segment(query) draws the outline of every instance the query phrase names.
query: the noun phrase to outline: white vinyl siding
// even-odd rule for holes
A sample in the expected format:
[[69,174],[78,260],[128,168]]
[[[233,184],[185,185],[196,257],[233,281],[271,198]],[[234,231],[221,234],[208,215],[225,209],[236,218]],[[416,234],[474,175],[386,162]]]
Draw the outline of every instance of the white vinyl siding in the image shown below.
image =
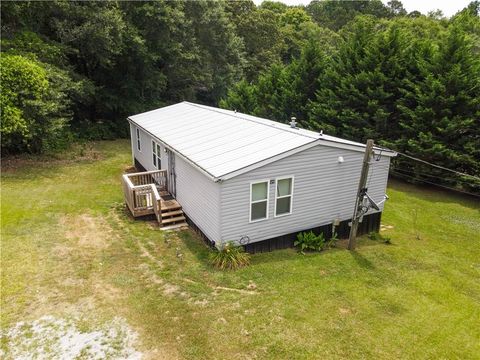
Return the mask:
[[269,180],[263,180],[250,183],[250,222],[254,222],[268,219],[268,210],[269,188]]
[[176,198],[185,213],[206,236],[217,244],[221,244],[220,229],[221,220],[220,207],[220,184],[213,181],[178,156],[175,156],[176,182]]
[[[220,210],[220,184],[213,181],[180,157],[175,154],[176,182],[176,198],[185,214],[195,223],[210,240],[214,241],[218,244],[221,243],[220,232],[220,225],[221,221]],[[158,169],[153,165],[152,154],[149,150],[143,152],[138,151],[136,144],[136,128],[132,123],[131,128],[131,136],[133,155],[142,166],[148,171]],[[163,150],[165,146],[149,134],[141,130],[140,133],[140,138],[143,144],[160,144],[162,151],[157,154],[163,168],[168,168],[168,160],[167,153]]]
[[[363,156],[360,152],[319,145],[311,148],[225,181],[221,182],[221,238],[225,241],[238,241],[243,237],[248,236],[251,243],[332,223],[334,219],[346,220],[352,217],[361,169]],[[250,202],[250,184],[258,179],[268,179],[273,182],[270,187],[269,193],[268,220],[249,222]],[[371,165],[368,192],[376,202],[382,200],[385,193],[388,177],[389,157],[383,155],[380,160]],[[290,176],[295,177],[292,186],[292,195],[291,214],[284,216],[275,216],[275,194],[277,190],[273,184],[277,178],[281,179]],[[338,163],[338,156],[343,156],[344,162]],[[372,209],[369,213],[376,212]]]
[[275,206],[275,215],[276,217],[288,215],[292,213],[293,193],[293,188],[294,180],[293,176],[288,177],[276,178]]
[[[146,151],[138,151],[137,132],[137,128],[132,123],[130,126],[131,136],[132,152],[133,157],[147,170],[156,170],[157,166],[153,164],[152,153],[153,152],[152,141],[158,143],[157,139],[156,139],[149,134],[143,131],[143,129],[139,128],[139,137],[142,148],[142,150],[148,150]],[[161,166],[166,169],[167,159],[164,152],[158,156],[161,160]]]

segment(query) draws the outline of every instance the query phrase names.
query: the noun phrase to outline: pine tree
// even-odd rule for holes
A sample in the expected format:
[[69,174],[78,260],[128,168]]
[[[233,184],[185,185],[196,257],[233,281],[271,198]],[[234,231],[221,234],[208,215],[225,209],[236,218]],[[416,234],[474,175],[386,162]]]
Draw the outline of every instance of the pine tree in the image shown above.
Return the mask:
[[[474,175],[480,175],[480,60],[472,50],[473,44],[470,37],[458,28],[463,25],[454,23],[449,28],[448,36],[442,41],[438,50],[430,63],[423,63],[424,78],[412,86],[405,94],[404,98],[399,101],[399,109],[401,113],[401,119],[402,134],[401,138],[394,142],[396,147],[428,161]],[[444,171],[427,168],[421,165],[409,166],[404,163],[398,166],[408,167],[411,175],[418,178],[423,178],[419,174],[428,173],[427,180],[435,176],[435,181],[455,186],[460,179],[454,176],[447,176],[451,181],[447,181]],[[470,180],[471,188],[476,186]]]
[[382,49],[378,42],[373,45],[376,22],[372,17],[360,17],[350,26],[344,34],[346,39],[332,65],[326,72],[321,82],[321,86],[314,101],[310,104],[310,122],[329,133],[339,135],[358,140],[368,137],[378,137],[379,127],[383,127],[389,114],[384,104],[389,95],[388,91],[383,87],[387,78],[382,72],[382,60],[386,59],[382,50],[392,51],[396,48],[393,40],[390,44],[389,49]]
[[257,105],[257,94],[256,86],[252,84],[249,84],[246,80],[242,80],[229,90],[227,96],[219,102],[220,107],[225,109],[236,110],[242,113],[253,114]]

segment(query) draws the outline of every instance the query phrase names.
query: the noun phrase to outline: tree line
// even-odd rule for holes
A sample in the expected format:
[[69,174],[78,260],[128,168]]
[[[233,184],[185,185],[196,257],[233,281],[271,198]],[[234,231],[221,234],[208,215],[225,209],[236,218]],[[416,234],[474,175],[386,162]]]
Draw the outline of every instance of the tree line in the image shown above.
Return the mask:
[[[193,1],[103,2],[61,1],[1,2],[1,97],[2,153],[57,151],[77,139],[109,139],[127,135],[126,116],[180,101],[187,100],[228,108],[285,122],[295,115],[301,126],[358,141],[371,137],[381,144],[472,175],[480,175],[480,37],[479,2],[475,1],[448,20],[439,11],[424,15],[415,11],[408,14],[399,0],[393,0],[384,5],[380,0],[362,1],[312,1],[308,6],[288,6],[279,2],[265,1],[259,6],[249,1]],[[472,187],[471,179],[445,178],[441,172],[398,159],[395,169],[405,175],[426,179],[454,186]]]
[[[221,106],[287,123],[291,116],[295,116],[302,127],[358,141],[371,138],[381,145],[463,173],[480,176],[480,33],[479,2],[474,2],[450,19],[440,18],[438,12],[425,16],[407,13],[399,6],[392,7],[394,16],[377,16],[363,12],[343,24],[325,23],[337,32],[320,41],[315,38],[308,39],[300,49],[300,54],[287,63],[276,62],[253,80],[244,79],[236,84],[220,102]],[[456,174],[399,156],[394,162],[393,172],[396,176],[429,184],[433,183],[479,193],[480,182],[474,178]],[[336,6],[361,6],[355,2],[332,4]],[[308,5],[325,5],[330,3],[322,2]]]

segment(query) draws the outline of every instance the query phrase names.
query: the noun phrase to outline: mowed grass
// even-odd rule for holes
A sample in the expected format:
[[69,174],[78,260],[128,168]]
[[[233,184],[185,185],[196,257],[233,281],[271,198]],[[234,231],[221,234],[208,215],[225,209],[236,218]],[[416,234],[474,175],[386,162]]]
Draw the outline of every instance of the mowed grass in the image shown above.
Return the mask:
[[[35,159],[12,162],[2,173],[1,286],[1,326],[6,329],[23,320],[34,320],[45,315],[75,319],[81,329],[89,330],[116,317],[124,318],[139,335],[137,348],[146,358],[241,359],[375,358],[380,359],[479,359],[480,354],[480,206],[475,200],[440,191],[391,181],[388,191],[390,197],[383,216],[383,224],[393,226],[381,234],[391,239],[391,245],[363,237],[354,253],[340,248],[317,254],[300,255],[292,249],[253,255],[251,266],[234,272],[214,270],[207,262],[209,250],[193,232],[167,233],[159,231],[154,222],[134,220],[125,212],[119,175],[131,164],[129,141],[97,142],[87,156],[79,157],[75,150],[59,159]],[[4,338],[1,345],[8,357],[10,343]]]

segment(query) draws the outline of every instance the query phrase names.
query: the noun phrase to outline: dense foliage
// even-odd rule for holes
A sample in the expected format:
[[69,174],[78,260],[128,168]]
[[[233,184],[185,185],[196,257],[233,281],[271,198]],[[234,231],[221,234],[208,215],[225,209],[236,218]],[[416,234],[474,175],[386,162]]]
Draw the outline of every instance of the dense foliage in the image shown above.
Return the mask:
[[[480,33],[479,3],[475,2],[450,20],[438,19],[434,16],[404,16],[404,11],[392,11],[383,16],[366,11],[349,21],[337,32],[339,39],[330,38],[330,42],[310,41],[302,47],[300,55],[287,64],[275,63],[252,82],[238,82],[220,105],[284,122],[295,115],[301,126],[358,141],[372,138],[380,144],[448,168],[478,176],[480,172]],[[468,191],[479,191],[480,183],[471,177],[463,177],[399,156],[395,161],[394,173],[404,178],[462,188]],[[343,3],[314,2],[307,7],[311,12],[313,6],[340,8]],[[346,10],[361,6],[353,2],[345,5]],[[338,27],[327,24],[332,30]]]
[[[349,1],[314,0],[307,6],[288,6],[279,2],[265,1],[258,7],[251,1],[185,1],[89,2],[56,0],[47,2],[5,2],[1,4],[2,28],[1,97],[2,125],[2,152],[40,152],[58,149],[70,142],[73,136],[94,139],[127,136],[125,117],[184,99],[233,109],[285,122],[296,115],[300,126],[360,141],[370,137],[381,144],[449,168],[480,176],[480,3],[476,1],[450,19],[444,18],[439,11],[426,16],[417,12],[407,13],[399,0],[392,0],[386,4],[379,0]],[[396,161],[395,174],[451,186],[460,186],[470,191],[480,187],[470,178],[461,178],[399,157]]]
[[294,243],[295,246],[299,248],[299,250],[303,253],[306,251],[322,251],[325,247],[326,241],[325,243],[325,238],[323,232],[317,235],[311,231],[309,232],[302,232],[297,234],[297,239]]
[[[2,55],[19,55],[26,58],[43,70],[38,76],[48,79],[48,86],[53,89],[55,75],[60,73],[66,78],[61,82],[67,86],[68,113],[62,126],[78,135],[90,138],[108,138],[126,135],[126,116],[185,99],[214,104],[225,94],[227,89],[241,78],[245,67],[244,44],[227,12],[226,3],[205,1],[185,2],[157,1],[153,2],[102,2],[64,1],[32,2],[5,2],[1,3],[2,29]],[[25,148],[22,144],[27,141],[27,133],[16,132],[15,139],[2,129],[2,150],[8,152],[49,150],[44,147],[36,148]],[[15,87],[19,92],[29,91],[25,83],[19,80]],[[13,100],[9,100],[9,109],[3,112],[3,118],[9,117]],[[3,120],[9,123],[18,122],[18,112],[14,118]],[[23,104],[16,102],[17,109],[26,114]],[[32,114],[32,121],[44,121]],[[40,135],[30,134],[32,140]]]

